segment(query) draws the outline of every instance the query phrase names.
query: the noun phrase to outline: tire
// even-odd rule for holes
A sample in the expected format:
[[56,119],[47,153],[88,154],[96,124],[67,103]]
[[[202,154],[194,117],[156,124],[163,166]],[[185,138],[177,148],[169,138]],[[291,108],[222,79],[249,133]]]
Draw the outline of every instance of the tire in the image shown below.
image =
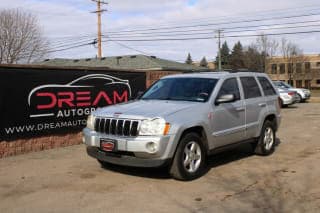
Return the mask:
[[299,93],[298,95],[297,93],[298,97],[297,103],[302,103],[303,101],[302,97]]
[[201,176],[204,172],[206,165],[206,154],[205,147],[202,140],[198,134],[194,133],[188,133],[182,137],[177,148],[173,161],[170,168],[170,174],[173,178],[186,181],[195,179]]
[[274,124],[271,121],[267,120],[266,120],[263,125],[258,141],[255,146],[254,149],[255,154],[266,156],[271,154],[274,152],[275,144],[276,137]]

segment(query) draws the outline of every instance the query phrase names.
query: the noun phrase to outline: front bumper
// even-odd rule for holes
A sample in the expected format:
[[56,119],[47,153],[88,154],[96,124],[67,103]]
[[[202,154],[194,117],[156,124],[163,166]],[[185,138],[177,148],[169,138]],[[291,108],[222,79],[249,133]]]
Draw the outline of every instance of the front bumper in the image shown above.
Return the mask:
[[[85,128],[83,131],[83,143],[87,145],[87,151],[89,155],[100,160],[111,163],[121,165],[131,166],[146,167],[157,167],[165,163],[172,157],[168,155],[168,150],[172,147],[167,145],[172,143],[173,136],[168,135],[166,136],[149,136],[127,137],[120,136],[114,135],[109,135],[98,133],[91,129]],[[116,144],[117,150],[114,152],[105,152],[100,149],[100,139],[107,139],[116,140],[117,146]],[[157,149],[153,150],[148,149],[148,143],[153,143]],[[126,155],[127,152],[131,155]]]
[[310,90],[306,90],[302,89],[298,91],[295,91],[298,93],[302,100],[305,100],[310,99],[311,95],[311,94]]
[[289,96],[290,95],[286,96],[281,97],[281,98],[283,105],[291,105],[295,103],[296,101],[295,97]]
[[88,155],[101,161],[107,162],[113,164],[125,166],[141,167],[148,168],[161,167],[169,164],[171,160],[172,159],[146,159],[123,155],[101,151],[98,147],[89,146],[88,145],[87,150]]
[[310,99],[311,95],[310,93],[304,93],[304,96],[301,98],[305,100]]

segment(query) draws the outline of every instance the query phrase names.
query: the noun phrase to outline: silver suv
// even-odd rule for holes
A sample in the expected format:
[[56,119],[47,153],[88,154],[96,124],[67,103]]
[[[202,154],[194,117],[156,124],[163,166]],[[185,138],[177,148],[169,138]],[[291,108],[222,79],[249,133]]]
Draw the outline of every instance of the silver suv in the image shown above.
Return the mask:
[[83,140],[87,147],[87,153],[98,160],[104,166],[111,164],[140,167],[153,167],[168,166],[170,173],[174,178],[182,180],[190,180],[201,176],[206,167],[206,160],[209,155],[241,143],[251,143],[256,154],[267,155],[274,151],[276,134],[280,121],[279,95],[267,75],[259,73],[243,72],[244,73],[214,72],[212,73],[203,73],[172,75],[164,77],[152,85],[139,99],[129,102],[98,109],[88,117],[87,126],[83,131]]

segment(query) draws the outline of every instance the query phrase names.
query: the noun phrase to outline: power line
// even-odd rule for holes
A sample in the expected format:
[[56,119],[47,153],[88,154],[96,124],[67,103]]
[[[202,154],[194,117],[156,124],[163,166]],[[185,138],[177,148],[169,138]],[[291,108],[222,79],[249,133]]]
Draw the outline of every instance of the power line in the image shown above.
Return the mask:
[[198,27],[213,26],[226,25],[243,23],[258,22],[264,21],[268,21],[276,19],[279,21],[279,19],[286,19],[295,18],[308,17],[313,16],[320,15],[319,11],[318,13],[313,13],[298,15],[286,16],[278,17],[274,17],[263,19],[250,19],[239,21],[230,21],[215,23],[211,23],[195,25],[189,25],[170,27],[165,27],[159,28],[161,27],[155,28],[149,28],[138,30],[125,30],[121,31],[109,32],[109,33],[128,32],[137,32],[154,31],[158,31],[164,29],[172,29],[189,28]]
[[[225,33],[245,32],[260,31],[264,31],[282,29],[295,29],[300,28],[315,27],[319,27],[320,25],[320,23],[316,25],[309,25],[291,26],[287,26],[271,28],[263,29],[252,29],[233,31],[225,31]],[[177,36],[182,36],[201,35],[210,35],[213,33],[211,32],[205,32],[201,33],[183,33],[171,34],[173,33],[167,34],[156,35],[158,34],[151,35],[155,37],[160,37]],[[115,37],[109,36],[108,38],[129,38],[145,38],[145,37],[149,38],[150,36],[143,35],[141,36],[132,36],[128,35],[126,36],[119,36]]]
[[[131,49],[144,54],[149,55],[142,51],[138,50],[126,45],[119,43],[123,41],[132,42],[140,42],[159,41],[177,41],[196,40],[208,40],[213,38],[211,37],[193,37],[189,38],[176,38],[156,39],[151,39],[145,40],[147,39],[139,40],[116,40],[112,39],[101,41],[104,42],[110,41],[115,42],[122,46],[127,47],[125,48]],[[291,32],[273,33],[263,34],[267,36],[288,35],[305,34],[316,33],[320,33],[320,30],[315,30],[311,31]],[[73,45],[73,46],[60,49],[56,49],[47,51],[47,53],[58,52],[77,48],[94,44],[94,42],[89,42],[91,43],[85,43],[77,45]],[[257,37],[262,35],[257,34],[253,34],[251,35],[233,35],[223,36],[223,38],[246,37]]]
[[[165,32],[153,32],[159,34],[161,34],[165,36],[184,36],[188,35],[192,36],[196,35],[193,33],[185,34],[175,34],[173,33],[179,32],[183,32],[210,31],[206,33],[198,33],[197,35],[208,35],[212,33],[213,32],[208,29],[189,29],[189,30]],[[319,21],[311,20],[313,21],[297,22],[278,23],[274,24],[255,25],[249,26],[242,26],[224,27],[221,29],[239,29],[256,27],[271,26],[276,26],[286,24],[290,25],[288,24],[306,23],[317,22]],[[74,40],[71,36],[70,38],[66,36],[66,40],[60,40],[55,46],[55,48],[58,48],[72,45],[77,44],[80,42],[78,41],[76,42],[70,43],[70,40]],[[249,21],[264,21],[273,19],[275,18],[269,18],[267,19],[255,19],[233,22],[234,23],[245,23]],[[303,17],[308,16],[315,15],[315,13],[311,14],[307,14],[291,16],[286,16],[282,18],[297,17]],[[245,32],[243,31],[226,31],[226,33],[239,32]],[[139,34],[153,34],[150,32],[142,32]],[[298,26],[295,27],[287,27],[288,29],[293,28],[298,28]],[[144,37],[140,35],[135,37],[141,38]],[[215,23],[215,25],[220,25],[223,23]],[[125,35],[121,35],[117,37],[125,37]],[[79,41],[85,41],[84,40],[86,36],[83,36],[83,40]],[[74,38],[82,38],[79,36],[75,37]],[[199,27],[199,25],[195,25],[194,27]],[[255,31],[253,30],[245,30],[248,31]],[[115,40],[119,41],[123,41],[118,39]],[[130,36],[130,38],[132,38],[135,36]],[[130,34],[131,33],[126,34],[129,36]],[[181,39],[185,41],[185,38]],[[134,40],[130,39],[129,41]],[[226,24],[230,24],[229,22]],[[280,28],[284,28],[286,27],[282,27]],[[168,33],[167,35],[164,33]],[[181,40],[180,38],[177,40]],[[122,40],[124,41],[128,41],[126,40]],[[115,33],[112,34],[115,35]],[[171,40],[170,37],[169,40]],[[189,27],[191,26],[186,26]],[[264,29],[267,30],[269,29]],[[120,33],[122,32],[117,32]],[[90,37],[89,35],[88,38]]]
[[[306,31],[294,32],[290,32],[274,33],[269,33],[263,35],[269,36],[286,35],[290,35],[303,34],[320,33],[320,30],[315,30],[311,31]],[[251,35],[234,35],[224,36],[225,38],[240,37],[258,37],[262,35],[257,34],[253,34]]]
[[[271,14],[276,15],[280,14],[283,15],[286,11],[286,13],[291,12],[291,11],[296,13],[295,14],[300,11],[307,12],[311,12],[315,10],[317,11],[319,9],[320,5],[319,4],[315,4],[311,5],[296,7],[282,9],[264,10],[246,13],[238,13],[237,16],[233,16],[227,15],[229,16],[223,16],[207,18],[200,18],[194,19],[196,18],[189,19],[185,19],[183,20],[188,21],[188,24],[193,23],[199,23],[199,21],[201,21],[200,23],[202,23],[207,20],[208,21],[230,20],[238,19],[243,17],[247,17],[251,15],[258,14],[257,17],[263,17],[265,18],[267,14],[273,15]],[[170,23],[176,23],[180,24],[182,22],[166,22],[165,25],[163,24],[157,24],[158,28],[160,26],[175,26],[173,24],[169,25],[167,24]],[[146,26],[144,25],[138,25],[136,30],[142,29]],[[313,8],[310,10],[302,10],[305,8]],[[110,29],[113,30],[118,30],[116,29]],[[118,31],[120,30],[116,31],[114,32],[120,32]],[[229,19],[224,19],[227,18]]]
[[85,43],[77,45],[75,45],[73,46],[60,49],[55,49],[47,51],[47,53],[58,52],[67,50],[74,49],[79,47],[91,45],[95,44],[95,42],[91,42],[89,43]]
[[[117,34],[109,33],[109,35],[116,35],[119,37],[124,37],[129,36],[131,37],[135,35],[162,35],[178,33],[189,32],[204,32],[211,33],[218,29],[214,29],[211,28],[207,29],[193,29],[173,31],[150,32],[134,33],[125,33]],[[238,26],[226,27],[222,27],[220,28],[227,32],[231,32],[232,31],[227,31],[225,30],[232,29],[246,29],[251,28],[266,27],[273,26],[292,25],[299,24],[316,23],[320,23],[320,20],[313,20],[309,21],[298,21],[292,22],[278,23],[266,24],[254,25]]]
[[80,40],[72,42],[68,42],[57,45],[55,45],[52,47],[50,47],[54,49],[57,48],[61,48],[69,46],[77,45],[78,44],[82,44],[84,42],[88,43],[89,42],[95,39],[80,39]]
[[[212,37],[197,37],[179,38],[173,37],[171,38],[167,38],[149,39],[113,39],[113,41],[130,42],[141,42],[158,41],[176,41],[195,40],[205,40],[212,39]],[[315,33],[319,33],[320,31],[320,30],[312,30],[314,31],[309,31],[291,32],[273,33],[271,33],[263,34],[267,36],[280,35],[305,34]],[[224,36],[224,38],[231,37],[254,37],[261,36],[260,34],[257,34],[253,35],[232,35]]]
[[134,48],[125,44],[121,43],[117,41],[115,41],[111,39],[108,40],[111,41],[121,46],[134,51],[141,53],[145,55],[152,55],[150,54],[145,52]]

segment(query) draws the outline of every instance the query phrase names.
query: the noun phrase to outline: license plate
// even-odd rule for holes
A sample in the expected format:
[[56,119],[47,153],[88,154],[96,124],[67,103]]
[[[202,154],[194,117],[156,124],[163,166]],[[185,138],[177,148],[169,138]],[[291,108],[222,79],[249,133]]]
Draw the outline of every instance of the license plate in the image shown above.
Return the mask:
[[100,139],[100,146],[101,150],[108,152],[112,152],[116,151],[117,147],[117,141],[112,139]]

